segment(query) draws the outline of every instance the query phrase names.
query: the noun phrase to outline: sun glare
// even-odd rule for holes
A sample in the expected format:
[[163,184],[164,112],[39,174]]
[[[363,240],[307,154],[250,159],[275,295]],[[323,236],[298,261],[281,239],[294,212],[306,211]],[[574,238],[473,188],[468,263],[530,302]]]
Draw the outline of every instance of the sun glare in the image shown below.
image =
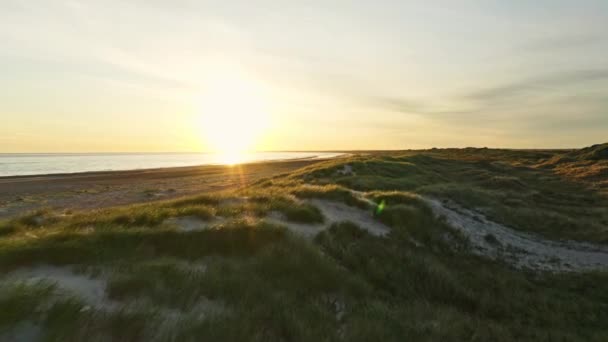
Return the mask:
[[208,81],[207,86],[200,98],[201,112],[201,123],[205,140],[212,151],[218,155],[218,162],[226,164],[235,164],[241,162],[246,155],[254,150],[256,143],[268,128],[269,124],[269,113],[263,86],[243,76],[230,74],[223,74]]

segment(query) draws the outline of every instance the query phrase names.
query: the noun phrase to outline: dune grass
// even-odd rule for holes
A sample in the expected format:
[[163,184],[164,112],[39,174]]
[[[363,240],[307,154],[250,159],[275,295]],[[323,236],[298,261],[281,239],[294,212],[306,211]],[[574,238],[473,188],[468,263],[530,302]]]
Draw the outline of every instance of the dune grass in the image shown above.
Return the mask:
[[[339,188],[363,191],[405,191],[442,199],[450,199],[470,208],[477,208],[493,220],[513,228],[536,233],[555,239],[572,239],[608,243],[608,195],[594,185],[608,178],[608,174],[604,174],[602,180],[591,182],[577,181],[572,177],[564,177],[560,169],[542,167],[544,162],[568,151],[522,151],[479,149],[412,151],[352,157],[349,161],[334,161],[310,167],[304,171],[294,173],[291,177],[305,183],[304,188],[329,188],[334,199],[340,199]],[[338,172],[347,163],[354,171],[354,175],[343,175]],[[606,160],[594,160],[595,165],[601,165]]]
[[[556,237],[605,242],[606,213],[600,210],[606,200],[589,188],[563,179],[551,169],[534,167],[542,160],[553,157],[553,152],[480,150],[428,151],[421,153],[408,152],[354,156],[350,158],[325,162],[295,172],[263,180],[237,192],[202,195],[174,200],[102,210],[64,214],[47,210],[0,223],[0,270],[4,273],[43,264],[76,266],[80,271],[106,281],[106,299],[125,306],[119,310],[91,307],[76,293],[71,296],[60,295],[60,284],[17,282],[0,277],[0,339],[35,325],[44,341],[110,340],[115,341],[376,341],[424,340],[429,341],[605,341],[608,337],[608,308],[608,273],[554,274],[515,270],[501,262],[484,259],[470,253],[468,242],[434,214],[419,197],[423,195],[454,200],[466,206],[481,207],[491,217],[520,229]],[[390,227],[390,234],[383,237],[371,235],[355,222],[334,223],[310,241],[262,219],[277,210],[294,223],[324,224],[323,212],[306,201],[309,197],[338,201],[375,213],[376,219]],[[164,223],[171,217],[193,216],[209,221],[222,217],[226,221],[211,228],[185,232]],[[352,166],[355,175],[338,174],[345,164]],[[369,203],[384,203],[382,211]]]

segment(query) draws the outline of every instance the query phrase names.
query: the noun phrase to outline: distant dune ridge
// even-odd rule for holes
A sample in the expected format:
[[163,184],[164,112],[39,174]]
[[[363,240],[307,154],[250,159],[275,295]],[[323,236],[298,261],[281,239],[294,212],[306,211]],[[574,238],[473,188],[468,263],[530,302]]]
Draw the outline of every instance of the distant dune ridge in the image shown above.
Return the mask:
[[597,144],[563,154],[556,155],[545,162],[540,164],[540,166],[553,168],[555,172],[574,180],[590,182],[594,186],[604,189],[608,189],[608,180],[606,179],[608,175],[608,142],[601,144]]
[[557,157],[555,159],[556,162],[571,162],[575,161],[598,160],[608,160],[608,143],[601,144],[597,144],[577,150],[573,151]]
[[597,144],[580,150],[573,153],[574,157],[580,160],[608,160],[608,142],[603,144]]

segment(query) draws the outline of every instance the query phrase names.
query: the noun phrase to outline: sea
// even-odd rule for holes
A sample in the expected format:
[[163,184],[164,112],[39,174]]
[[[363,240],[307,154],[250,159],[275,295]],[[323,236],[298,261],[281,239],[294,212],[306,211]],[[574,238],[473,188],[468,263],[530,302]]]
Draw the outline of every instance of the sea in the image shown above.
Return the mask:
[[[206,165],[217,165],[224,164],[222,156],[209,153],[79,153],[57,154],[0,154],[0,177],[13,176],[61,174],[102,171],[117,171],[191,166]],[[279,160],[331,158],[342,155],[342,153],[324,152],[257,152],[243,155],[238,163],[244,163]]]

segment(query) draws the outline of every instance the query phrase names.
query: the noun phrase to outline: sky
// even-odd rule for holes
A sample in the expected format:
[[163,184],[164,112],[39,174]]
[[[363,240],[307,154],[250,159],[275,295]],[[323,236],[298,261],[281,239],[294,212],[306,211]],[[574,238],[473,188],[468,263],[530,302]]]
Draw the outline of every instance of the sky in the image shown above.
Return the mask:
[[229,140],[247,139],[248,150],[334,150],[451,147],[563,148],[580,147],[608,141],[608,1],[519,0],[371,1],[227,1],[140,0],[70,1],[32,1],[6,0],[0,1],[0,153],[25,152],[149,152],[210,151]]

